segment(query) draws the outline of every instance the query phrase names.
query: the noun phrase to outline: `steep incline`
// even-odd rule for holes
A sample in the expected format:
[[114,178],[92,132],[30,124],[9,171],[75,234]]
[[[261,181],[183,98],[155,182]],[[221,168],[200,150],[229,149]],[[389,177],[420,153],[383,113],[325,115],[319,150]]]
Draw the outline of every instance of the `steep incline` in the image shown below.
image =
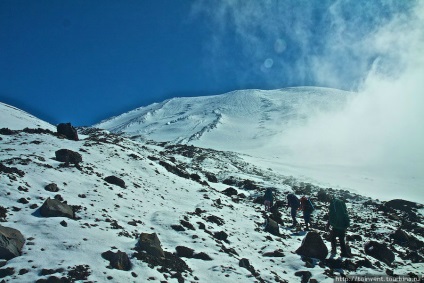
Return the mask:
[[8,128],[12,130],[19,130],[25,128],[42,128],[52,130],[57,129],[52,125],[31,115],[24,111],[9,105],[0,102],[0,128]]

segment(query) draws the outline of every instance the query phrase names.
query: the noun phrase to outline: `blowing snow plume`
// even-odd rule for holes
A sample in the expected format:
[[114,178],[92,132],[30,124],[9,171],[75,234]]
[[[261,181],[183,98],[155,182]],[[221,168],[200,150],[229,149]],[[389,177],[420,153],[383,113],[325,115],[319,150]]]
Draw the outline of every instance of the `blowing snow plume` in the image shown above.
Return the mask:
[[[233,41],[244,60],[242,65],[233,66],[239,80],[243,83],[259,77],[270,89],[288,85],[307,85],[324,86],[355,91],[356,93],[345,106],[337,111],[314,113],[307,123],[294,125],[274,142],[280,144],[281,155],[290,153],[290,162],[304,166],[313,165],[346,166],[358,168],[372,175],[390,176],[394,174],[420,183],[424,176],[424,115],[422,110],[424,105],[424,5],[421,1],[269,1],[221,1],[219,5],[202,2],[194,7],[194,15],[201,15],[211,21],[213,29],[209,49],[212,60],[225,60],[229,66],[239,59],[227,46],[229,34],[234,37]],[[210,62],[215,71],[220,72],[219,67]]]

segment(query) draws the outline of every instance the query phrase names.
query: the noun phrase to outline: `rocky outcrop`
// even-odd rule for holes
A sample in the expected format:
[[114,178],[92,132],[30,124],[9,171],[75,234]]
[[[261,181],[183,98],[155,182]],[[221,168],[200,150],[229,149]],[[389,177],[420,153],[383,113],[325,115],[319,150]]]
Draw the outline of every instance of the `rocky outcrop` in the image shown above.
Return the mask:
[[57,133],[66,137],[67,139],[72,140],[78,141],[79,140],[77,131],[76,130],[71,124],[72,123],[62,123],[57,125]]
[[72,207],[56,199],[52,199],[48,198],[43,204],[40,208],[40,212],[41,216],[46,217],[66,217],[72,219],[74,218],[74,213]]
[[381,261],[389,265],[395,260],[395,256],[393,252],[383,243],[379,243],[375,241],[370,241],[365,244],[364,249],[366,254],[371,256],[375,258],[380,261]]
[[165,257],[165,254],[161,246],[161,243],[156,233],[148,234],[150,233],[141,233],[139,238],[138,245],[138,249],[145,251],[149,254],[155,257]]
[[62,162],[75,164],[76,165],[82,162],[82,158],[81,154],[78,153],[68,149],[61,149],[55,152],[56,160]]
[[15,257],[19,256],[23,247],[25,240],[24,236],[22,235],[20,231],[12,228],[6,227],[0,225],[0,259],[8,260]]
[[319,233],[317,232],[309,232],[305,237],[302,242],[301,245],[296,251],[297,254],[308,257],[320,259],[322,260],[325,259],[328,254],[328,249],[322,239]]
[[109,251],[102,253],[102,257],[110,262],[109,263],[110,268],[127,271],[131,269],[132,265],[130,260],[127,254],[118,250],[116,253]]

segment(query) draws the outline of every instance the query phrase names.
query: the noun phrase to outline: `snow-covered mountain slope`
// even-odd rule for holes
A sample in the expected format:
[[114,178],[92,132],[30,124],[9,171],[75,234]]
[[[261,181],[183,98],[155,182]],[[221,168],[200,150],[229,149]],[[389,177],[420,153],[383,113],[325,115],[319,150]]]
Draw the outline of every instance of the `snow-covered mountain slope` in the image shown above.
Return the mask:
[[[259,163],[263,167],[325,186],[352,190],[380,199],[403,198],[424,203],[424,196],[421,192],[424,176],[415,159],[421,160],[421,157],[409,159],[401,155],[403,145],[398,145],[391,132],[389,122],[394,118],[382,117],[377,124],[378,109],[366,104],[368,100],[355,93],[332,89],[312,87],[297,87],[278,90],[242,90],[214,96],[182,98],[175,98],[131,111],[104,121],[94,126],[140,140],[152,140],[174,144],[188,144],[206,148],[243,153],[250,163]],[[379,124],[384,125],[384,132],[378,133],[382,128]],[[400,157],[394,157],[395,151]]]
[[290,125],[303,123],[316,112],[340,109],[345,102],[349,93],[344,91],[331,89],[311,87],[300,87],[278,90],[243,90],[235,91],[221,95],[184,98],[173,98],[160,103],[156,103],[146,107],[142,107],[121,115],[104,121],[93,126],[116,133],[124,133],[128,136],[136,136],[146,139],[183,144],[189,144],[223,150],[239,151],[243,148],[247,150],[257,148],[268,144],[270,138],[281,135]]
[[[6,261],[0,259],[0,279],[9,282],[271,282],[300,282],[310,277],[320,282],[333,282],[333,277],[359,274],[385,275],[390,274],[414,276],[424,269],[423,207],[416,204],[400,201],[382,202],[345,191],[322,188],[309,183],[303,183],[261,165],[246,162],[243,156],[237,153],[156,142],[137,142],[121,136],[89,128],[80,130],[81,141],[67,140],[45,131],[0,131],[0,216],[1,226],[19,230],[26,240],[21,255]],[[289,213],[284,207],[287,192],[310,195],[316,207],[313,217],[312,231],[318,233],[324,240],[323,250],[331,248],[325,228],[328,196],[333,195],[346,199],[352,224],[347,237],[354,258],[327,257],[319,260],[295,254],[306,234],[299,225],[295,230],[287,227],[292,224]],[[43,216],[41,208],[48,198],[64,201],[72,206],[73,218]],[[165,258],[153,257],[148,248],[144,250],[137,244],[141,233],[156,233],[165,252]],[[393,252],[394,261],[365,254],[364,245],[370,241],[379,242]],[[261,197],[266,187],[274,187],[277,209],[272,213],[264,213]],[[61,162],[56,152],[62,148],[81,155],[81,161]],[[110,266],[109,255],[119,251],[128,255],[129,264]],[[279,236],[265,230],[265,215],[278,222]],[[110,181],[110,175],[124,183]]]
[[42,120],[37,118],[30,114],[26,112],[14,107],[0,102],[0,128],[8,128],[12,130],[20,130],[26,128],[42,128],[51,130],[55,130],[55,126],[52,125]]

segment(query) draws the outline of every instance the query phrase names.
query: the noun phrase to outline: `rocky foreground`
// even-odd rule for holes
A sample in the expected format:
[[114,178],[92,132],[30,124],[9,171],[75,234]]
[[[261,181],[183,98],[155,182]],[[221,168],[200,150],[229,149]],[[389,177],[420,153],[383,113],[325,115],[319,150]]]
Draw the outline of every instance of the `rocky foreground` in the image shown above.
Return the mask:
[[[70,125],[55,132],[42,129],[27,129],[16,131],[0,128],[0,222],[0,282],[202,282],[332,282],[332,278],[357,274],[420,277],[424,268],[424,234],[423,205],[400,199],[383,202],[346,191],[320,187],[244,162],[242,156],[229,152],[223,152],[183,145],[149,142],[143,144],[96,129],[84,128],[75,133]],[[327,208],[331,195],[346,200],[352,224],[347,233],[347,241],[353,258],[329,257],[329,232],[325,231]],[[310,196],[316,208],[311,231],[304,231],[302,225],[290,230],[291,220],[285,205],[285,197],[289,192]],[[271,213],[264,213],[262,196],[266,187],[273,187],[277,199]]]

